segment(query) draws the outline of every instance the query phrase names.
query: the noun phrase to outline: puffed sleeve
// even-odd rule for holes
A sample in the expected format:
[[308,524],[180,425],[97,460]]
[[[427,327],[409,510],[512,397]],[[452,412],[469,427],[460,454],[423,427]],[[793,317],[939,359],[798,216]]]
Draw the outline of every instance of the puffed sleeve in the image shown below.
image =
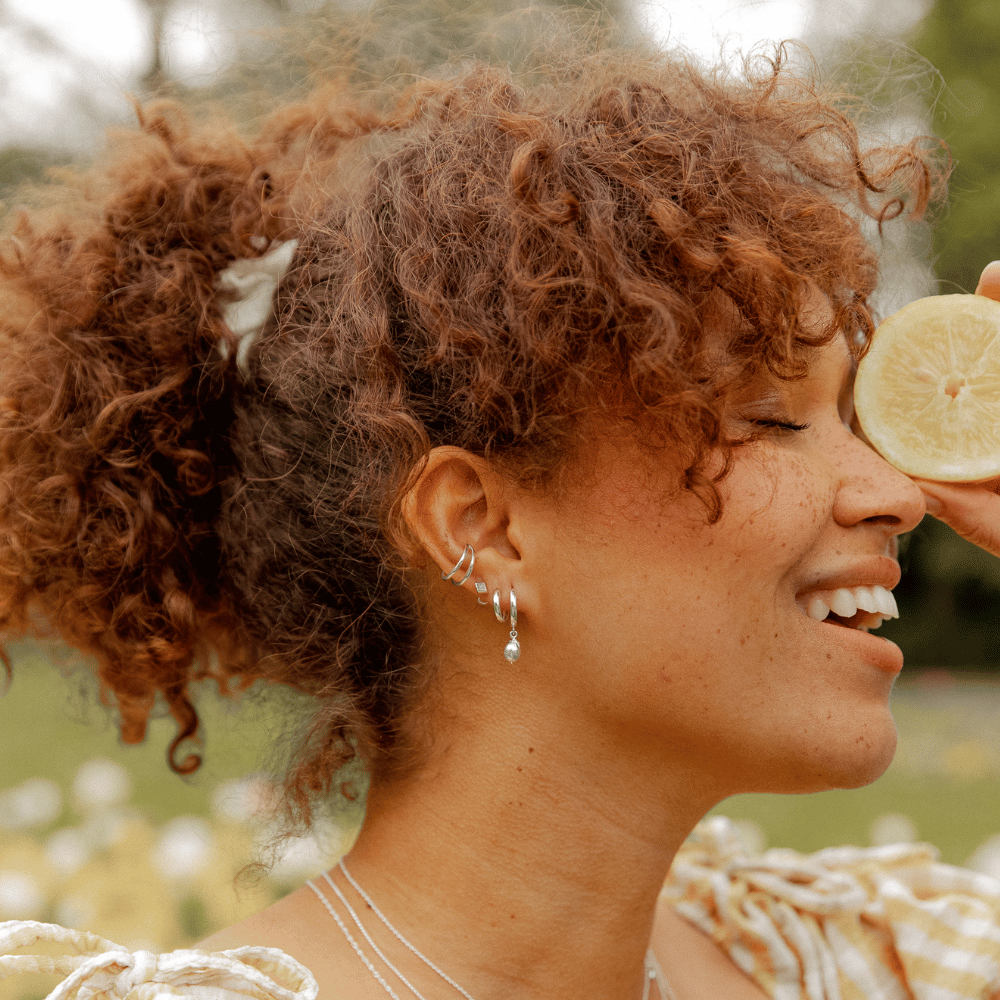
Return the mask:
[[[91,934],[33,921],[0,921],[0,979],[19,974],[42,973],[63,975],[66,979],[49,994],[48,1000],[176,1000],[316,1000],[319,988],[309,970],[279,950],[261,947],[246,947],[219,952],[184,949],[158,955],[142,951],[134,952]],[[44,946],[45,954],[32,954],[30,949]]]
[[713,938],[768,994],[779,1000],[987,1000],[1000,996],[1000,881],[939,862],[935,850],[925,845],[898,845],[868,849],[834,848],[808,856],[787,850],[770,850],[756,857],[747,854],[731,823],[717,816],[702,823],[677,855],[663,894],[680,914]]

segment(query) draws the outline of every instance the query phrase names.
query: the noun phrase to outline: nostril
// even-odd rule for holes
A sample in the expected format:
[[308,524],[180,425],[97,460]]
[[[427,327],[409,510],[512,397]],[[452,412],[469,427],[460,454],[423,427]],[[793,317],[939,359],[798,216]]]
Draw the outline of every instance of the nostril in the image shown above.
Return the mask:
[[866,523],[891,527],[896,527],[902,524],[902,519],[895,515],[887,514],[883,514],[870,517],[864,519]]

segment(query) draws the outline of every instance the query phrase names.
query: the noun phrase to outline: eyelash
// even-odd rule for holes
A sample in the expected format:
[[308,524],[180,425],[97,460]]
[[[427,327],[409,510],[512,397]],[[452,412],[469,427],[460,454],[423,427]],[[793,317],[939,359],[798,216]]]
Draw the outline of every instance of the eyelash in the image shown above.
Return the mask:
[[750,421],[753,424],[762,427],[779,429],[791,432],[800,432],[805,430],[810,426],[809,423],[795,423],[795,422],[764,418],[757,418]]

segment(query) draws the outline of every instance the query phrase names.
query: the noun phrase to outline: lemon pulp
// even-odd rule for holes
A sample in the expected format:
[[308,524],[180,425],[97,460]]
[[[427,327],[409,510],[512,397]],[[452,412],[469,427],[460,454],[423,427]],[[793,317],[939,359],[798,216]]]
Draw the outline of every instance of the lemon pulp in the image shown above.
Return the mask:
[[942,481],[979,481],[1000,476],[1000,303],[978,295],[947,295],[918,299],[887,318],[876,331],[870,349],[860,363],[855,388],[855,406],[860,425],[870,442],[889,462],[907,474]]

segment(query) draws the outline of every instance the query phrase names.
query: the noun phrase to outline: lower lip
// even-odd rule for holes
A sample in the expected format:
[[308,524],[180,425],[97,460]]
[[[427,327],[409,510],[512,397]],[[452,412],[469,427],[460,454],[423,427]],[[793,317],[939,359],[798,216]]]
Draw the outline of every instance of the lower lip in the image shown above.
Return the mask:
[[899,647],[892,641],[874,634],[843,626],[816,622],[817,626],[832,634],[828,637],[854,648],[859,656],[888,675],[895,676],[903,669],[903,654]]

